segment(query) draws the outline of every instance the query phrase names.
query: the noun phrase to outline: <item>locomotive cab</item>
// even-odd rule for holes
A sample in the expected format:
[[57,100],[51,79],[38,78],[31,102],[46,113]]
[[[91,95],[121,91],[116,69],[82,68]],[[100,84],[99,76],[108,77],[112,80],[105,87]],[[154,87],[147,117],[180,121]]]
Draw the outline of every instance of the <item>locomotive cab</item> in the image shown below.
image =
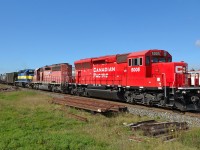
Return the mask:
[[128,74],[127,78],[128,82],[127,85],[133,85],[137,87],[141,87],[154,88],[158,87],[161,88],[164,86],[162,79],[163,74],[161,72],[161,68],[158,67],[162,64],[167,64],[172,61],[172,56],[166,51],[162,50],[158,50],[154,49],[156,50],[146,50],[148,51],[135,52],[131,53],[128,57]]

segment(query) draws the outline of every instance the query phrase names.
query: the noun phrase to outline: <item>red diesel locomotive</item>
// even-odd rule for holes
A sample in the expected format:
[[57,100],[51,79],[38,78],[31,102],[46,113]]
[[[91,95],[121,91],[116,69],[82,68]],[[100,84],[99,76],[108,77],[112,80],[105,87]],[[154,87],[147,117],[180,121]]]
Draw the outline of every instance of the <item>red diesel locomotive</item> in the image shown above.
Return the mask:
[[72,65],[71,65],[67,63],[63,63],[59,64],[56,64],[48,66],[46,66],[39,68],[35,70],[33,79],[31,83],[30,84],[31,87],[35,89],[39,89],[51,91],[56,92],[62,91],[61,89],[61,85],[63,85],[65,83],[73,82],[72,79]]
[[200,104],[199,100],[200,94],[200,87],[193,87],[188,84],[188,73],[187,69],[188,67],[187,63],[183,62],[172,62],[172,57],[166,50],[160,50],[154,49],[152,50],[147,50],[143,51],[124,54],[116,55],[112,55],[94,58],[83,59],[75,62],[76,76],[76,86],[73,87],[71,93],[74,93],[80,95],[125,101],[131,103],[137,103],[147,105],[154,105],[164,107],[168,107],[178,109],[184,111],[188,111],[192,110],[199,111],[200,109]]
[[66,63],[48,66],[43,67],[35,70],[34,80],[31,84],[32,88],[68,93],[75,95],[94,97],[116,100],[130,103],[172,108],[181,110],[182,111],[200,111],[200,87],[192,86],[190,80],[188,80],[189,75],[187,70],[188,66],[186,62],[172,62],[172,57],[166,50],[160,50],[155,49],[151,50],[129,53],[105,56],[78,60],[74,62],[75,68],[75,79],[72,73],[72,66]]

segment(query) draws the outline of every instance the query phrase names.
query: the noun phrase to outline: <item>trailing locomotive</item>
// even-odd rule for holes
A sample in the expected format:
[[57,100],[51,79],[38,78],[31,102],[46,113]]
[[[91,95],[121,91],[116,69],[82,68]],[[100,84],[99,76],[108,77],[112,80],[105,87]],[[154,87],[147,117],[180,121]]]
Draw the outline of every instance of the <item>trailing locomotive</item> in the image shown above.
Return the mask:
[[72,65],[71,65],[67,63],[59,63],[61,64],[56,64],[42,67],[35,70],[33,80],[30,84],[30,88],[31,87],[35,89],[38,89],[51,91],[56,92],[63,91],[62,86],[68,83],[71,83],[72,81]]
[[15,82],[15,85],[18,86],[25,87],[29,87],[29,86],[33,79],[34,71],[33,69],[23,69],[25,70],[21,70],[18,72],[17,79]]

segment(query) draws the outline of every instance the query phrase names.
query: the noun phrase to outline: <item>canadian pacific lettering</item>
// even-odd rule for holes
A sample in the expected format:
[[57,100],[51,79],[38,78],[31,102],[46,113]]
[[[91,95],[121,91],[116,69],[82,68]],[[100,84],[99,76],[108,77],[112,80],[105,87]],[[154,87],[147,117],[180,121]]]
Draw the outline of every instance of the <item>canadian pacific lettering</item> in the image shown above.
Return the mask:
[[108,78],[109,75],[108,72],[114,72],[116,70],[115,67],[105,67],[103,68],[94,68],[93,71],[93,77],[98,78]]
[[115,67],[105,67],[103,68],[95,68],[94,67],[93,72],[111,72],[115,71]]

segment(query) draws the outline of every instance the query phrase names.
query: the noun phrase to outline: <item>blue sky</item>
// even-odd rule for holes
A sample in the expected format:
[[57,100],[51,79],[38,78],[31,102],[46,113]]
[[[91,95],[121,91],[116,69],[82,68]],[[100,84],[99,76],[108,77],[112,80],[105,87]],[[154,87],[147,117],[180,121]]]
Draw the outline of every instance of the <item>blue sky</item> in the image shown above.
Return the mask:
[[113,54],[125,53],[134,51],[150,49],[154,48],[159,49],[164,49],[170,52],[173,56],[173,61],[179,61],[183,60],[189,64],[190,68],[200,69],[200,40],[200,12],[200,0],[0,0],[0,73],[12,71],[16,71],[20,69],[29,68],[36,68],[47,65],[64,62],[68,62],[72,64],[76,60],[83,58]]

